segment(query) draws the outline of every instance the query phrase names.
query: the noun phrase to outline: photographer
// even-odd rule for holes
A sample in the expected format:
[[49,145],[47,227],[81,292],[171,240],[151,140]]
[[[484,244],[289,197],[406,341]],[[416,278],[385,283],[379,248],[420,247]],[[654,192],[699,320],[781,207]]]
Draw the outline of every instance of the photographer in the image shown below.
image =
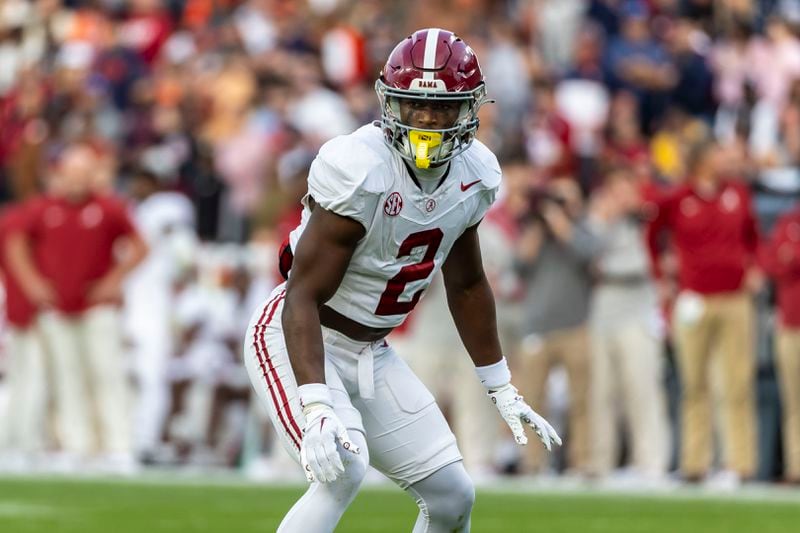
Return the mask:
[[[570,178],[557,178],[530,193],[528,214],[521,220],[522,229],[516,259],[516,268],[525,287],[522,330],[525,337],[520,353],[519,371],[524,377],[520,391],[536,405],[545,406],[546,383],[551,368],[563,364],[569,381],[569,407],[567,467],[577,473],[587,473],[589,465],[589,424],[587,408],[590,373],[586,324],[590,292],[590,263],[598,248],[598,242],[586,228],[583,221],[583,203],[577,182]],[[542,455],[536,447],[528,446],[523,459],[524,472],[532,473],[542,469]]]

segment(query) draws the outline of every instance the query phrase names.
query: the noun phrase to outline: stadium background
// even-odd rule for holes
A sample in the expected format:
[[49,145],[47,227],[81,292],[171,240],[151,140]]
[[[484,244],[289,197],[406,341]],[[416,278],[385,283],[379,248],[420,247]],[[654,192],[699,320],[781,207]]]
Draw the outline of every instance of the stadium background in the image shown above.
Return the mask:
[[[120,309],[126,338],[123,357],[130,380],[132,438],[129,458],[96,453],[79,459],[63,453],[48,410],[36,450],[20,449],[5,441],[0,456],[0,520],[17,532],[57,526],[52,503],[73,491],[76,512],[117,484],[73,488],[70,480],[90,475],[154,480],[155,486],[132,484],[130,498],[144,502],[160,489],[163,474],[191,483],[220,476],[244,492],[236,480],[289,486],[302,478],[273,441],[261,407],[252,404],[238,349],[251,311],[279,280],[275,258],[281,242],[298,221],[307,170],[321,143],[379,117],[373,82],[395,42],[415,29],[434,26],[455,30],[477,51],[495,105],[483,108],[479,138],[497,154],[509,177],[503,193],[505,210],[485,220],[489,273],[498,295],[505,347],[513,366],[522,364],[521,352],[538,340],[520,318],[548,312],[546,300],[523,294],[536,280],[523,279],[513,267],[521,219],[552,183],[564,183],[574,224],[602,209],[608,168],[628,168],[642,189],[683,183],[691,146],[709,136],[719,140],[726,172],[749,187],[762,239],[766,243],[777,218],[793,209],[800,194],[800,39],[800,2],[789,0],[548,0],[532,1],[448,0],[437,1],[257,0],[0,0],[0,202],[15,206],[42,193],[60,150],[74,142],[94,148],[96,190],[124,197],[147,238],[152,257],[167,266],[128,283],[128,295],[143,285],[159,286],[161,306]],[[571,508],[569,492],[630,490],[699,495],[692,490],[737,491],[757,502],[740,506],[742,517],[703,504],[678,528],[709,531],[726,516],[745,530],[788,531],[789,508],[764,507],[763,500],[797,502],[785,488],[778,373],[774,360],[775,290],[769,279],[750,287],[758,310],[755,385],[758,466],[747,481],[723,469],[724,443],[718,441],[713,472],[702,486],[685,489],[679,471],[680,385],[669,328],[669,306],[677,291],[675,257],[667,251],[662,261],[667,280],[659,282],[663,320],[652,323],[661,334],[657,385],[666,401],[663,416],[664,471],[647,476],[631,468],[631,437],[622,426],[613,470],[601,474],[561,449],[548,460],[522,458],[492,412],[485,413],[458,392],[466,390],[482,401],[448,323],[429,319],[443,312],[442,294],[435,288],[393,340],[432,387],[470,452],[468,461],[479,485],[512,492],[534,487],[530,497],[518,494],[516,508],[551,502],[550,486],[566,492],[563,515]],[[612,503],[573,501],[588,512],[569,524],[543,507],[504,526],[492,521],[502,499],[477,510],[482,530],[531,531],[552,521],[554,531],[646,531],[674,501],[656,499],[640,523],[623,524]],[[556,364],[546,387],[548,412],[569,442],[570,395],[566,371]],[[13,380],[7,343],[0,357],[0,407],[7,422],[21,411],[7,401]],[[141,355],[140,339],[152,337],[146,317],[164,321],[170,333],[150,356]],[[84,520],[100,528],[125,506],[109,498],[107,511]],[[205,531],[186,512],[166,520],[177,530]],[[165,410],[157,437],[145,439],[136,429],[159,416],[150,411]],[[587,273],[587,299],[574,301],[575,313],[588,326],[592,273]],[[290,500],[283,494],[265,519],[276,521]],[[161,405],[146,392],[144,384],[168,392]],[[592,354],[588,348],[581,369],[591,384]],[[146,195],[161,195],[161,206],[142,210]],[[251,510],[244,530],[258,530],[259,516]],[[53,389],[46,373],[40,374],[42,395]],[[204,508],[184,494],[186,508]],[[749,522],[761,510],[770,516]],[[757,491],[776,486],[781,494]]]

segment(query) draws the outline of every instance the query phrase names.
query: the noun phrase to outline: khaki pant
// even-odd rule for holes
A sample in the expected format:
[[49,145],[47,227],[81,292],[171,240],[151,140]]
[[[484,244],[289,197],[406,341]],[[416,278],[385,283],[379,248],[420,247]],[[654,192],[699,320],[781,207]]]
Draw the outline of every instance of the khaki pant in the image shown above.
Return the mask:
[[[589,344],[586,328],[582,326],[566,330],[549,333],[538,338],[538,342],[534,343],[526,342],[520,352],[518,368],[514,372],[514,383],[535,411],[546,418],[546,384],[551,369],[557,365],[564,365],[569,383],[569,411],[568,436],[565,440],[568,467],[580,471],[587,472],[590,465],[589,440],[588,400],[590,373],[588,352]],[[545,449],[534,439],[524,448],[523,467],[528,474],[542,469]]]
[[746,293],[734,293],[706,296],[683,291],[676,301],[673,321],[682,388],[682,417],[681,470],[685,476],[701,476],[706,474],[711,466],[712,444],[712,430],[710,373],[712,356],[719,357],[722,388],[721,394],[723,467],[734,471],[746,479],[755,473],[756,451],[754,396],[754,311],[750,295]]
[[36,328],[17,329],[12,327],[9,331],[7,349],[9,358],[8,379],[9,387],[8,412],[0,419],[5,422],[5,447],[13,451],[28,453],[40,451],[44,448],[45,438],[47,387],[44,363],[44,354],[40,336]]
[[777,348],[776,353],[780,387],[783,418],[783,445],[785,477],[792,480],[800,480],[800,329],[787,329],[779,328],[777,332]]
[[619,453],[619,413],[622,412],[632,446],[632,464],[639,473],[649,476],[660,477],[666,474],[669,455],[669,428],[664,397],[662,344],[660,339],[650,331],[644,321],[630,321],[610,328],[593,329],[591,334],[592,372],[591,413],[593,472],[599,475],[606,475],[615,467]]
[[129,387],[124,366],[118,312],[112,307],[95,307],[76,317],[71,317],[55,312],[44,312],[39,319],[39,327],[45,343],[53,384],[55,414],[58,440],[64,451],[79,455],[86,455],[96,451],[114,453],[126,453],[131,451],[131,432],[129,400]]

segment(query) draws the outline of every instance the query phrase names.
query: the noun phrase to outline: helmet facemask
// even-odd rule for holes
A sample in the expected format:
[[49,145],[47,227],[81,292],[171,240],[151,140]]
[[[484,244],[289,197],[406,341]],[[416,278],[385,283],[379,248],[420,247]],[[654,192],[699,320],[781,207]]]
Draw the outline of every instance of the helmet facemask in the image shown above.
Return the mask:
[[[379,78],[374,86],[381,105],[382,113],[380,125],[384,132],[384,140],[386,144],[407,161],[414,164],[418,168],[426,168],[439,166],[465,151],[472,143],[479,125],[478,112],[482,105],[492,101],[486,97],[485,87],[483,83],[472,91],[456,92],[446,92],[407,90],[390,87]],[[452,126],[440,129],[429,129],[414,127],[402,121],[399,102],[403,99],[430,101],[434,100],[455,102],[460,102],[459,113]]]

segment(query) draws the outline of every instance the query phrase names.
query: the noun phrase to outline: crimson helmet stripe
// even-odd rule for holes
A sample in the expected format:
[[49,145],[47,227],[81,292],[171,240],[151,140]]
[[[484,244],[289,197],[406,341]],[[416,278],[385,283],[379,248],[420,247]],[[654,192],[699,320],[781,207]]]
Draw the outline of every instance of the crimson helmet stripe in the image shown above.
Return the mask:
[[423,79],[430,80],[434,79],[434,72],[426,69],[433,69],[436,67],[436,54],[438,45],[440,29],[435,28],[427,30],[424,54],[423,65],[424,70],[423,73]]

